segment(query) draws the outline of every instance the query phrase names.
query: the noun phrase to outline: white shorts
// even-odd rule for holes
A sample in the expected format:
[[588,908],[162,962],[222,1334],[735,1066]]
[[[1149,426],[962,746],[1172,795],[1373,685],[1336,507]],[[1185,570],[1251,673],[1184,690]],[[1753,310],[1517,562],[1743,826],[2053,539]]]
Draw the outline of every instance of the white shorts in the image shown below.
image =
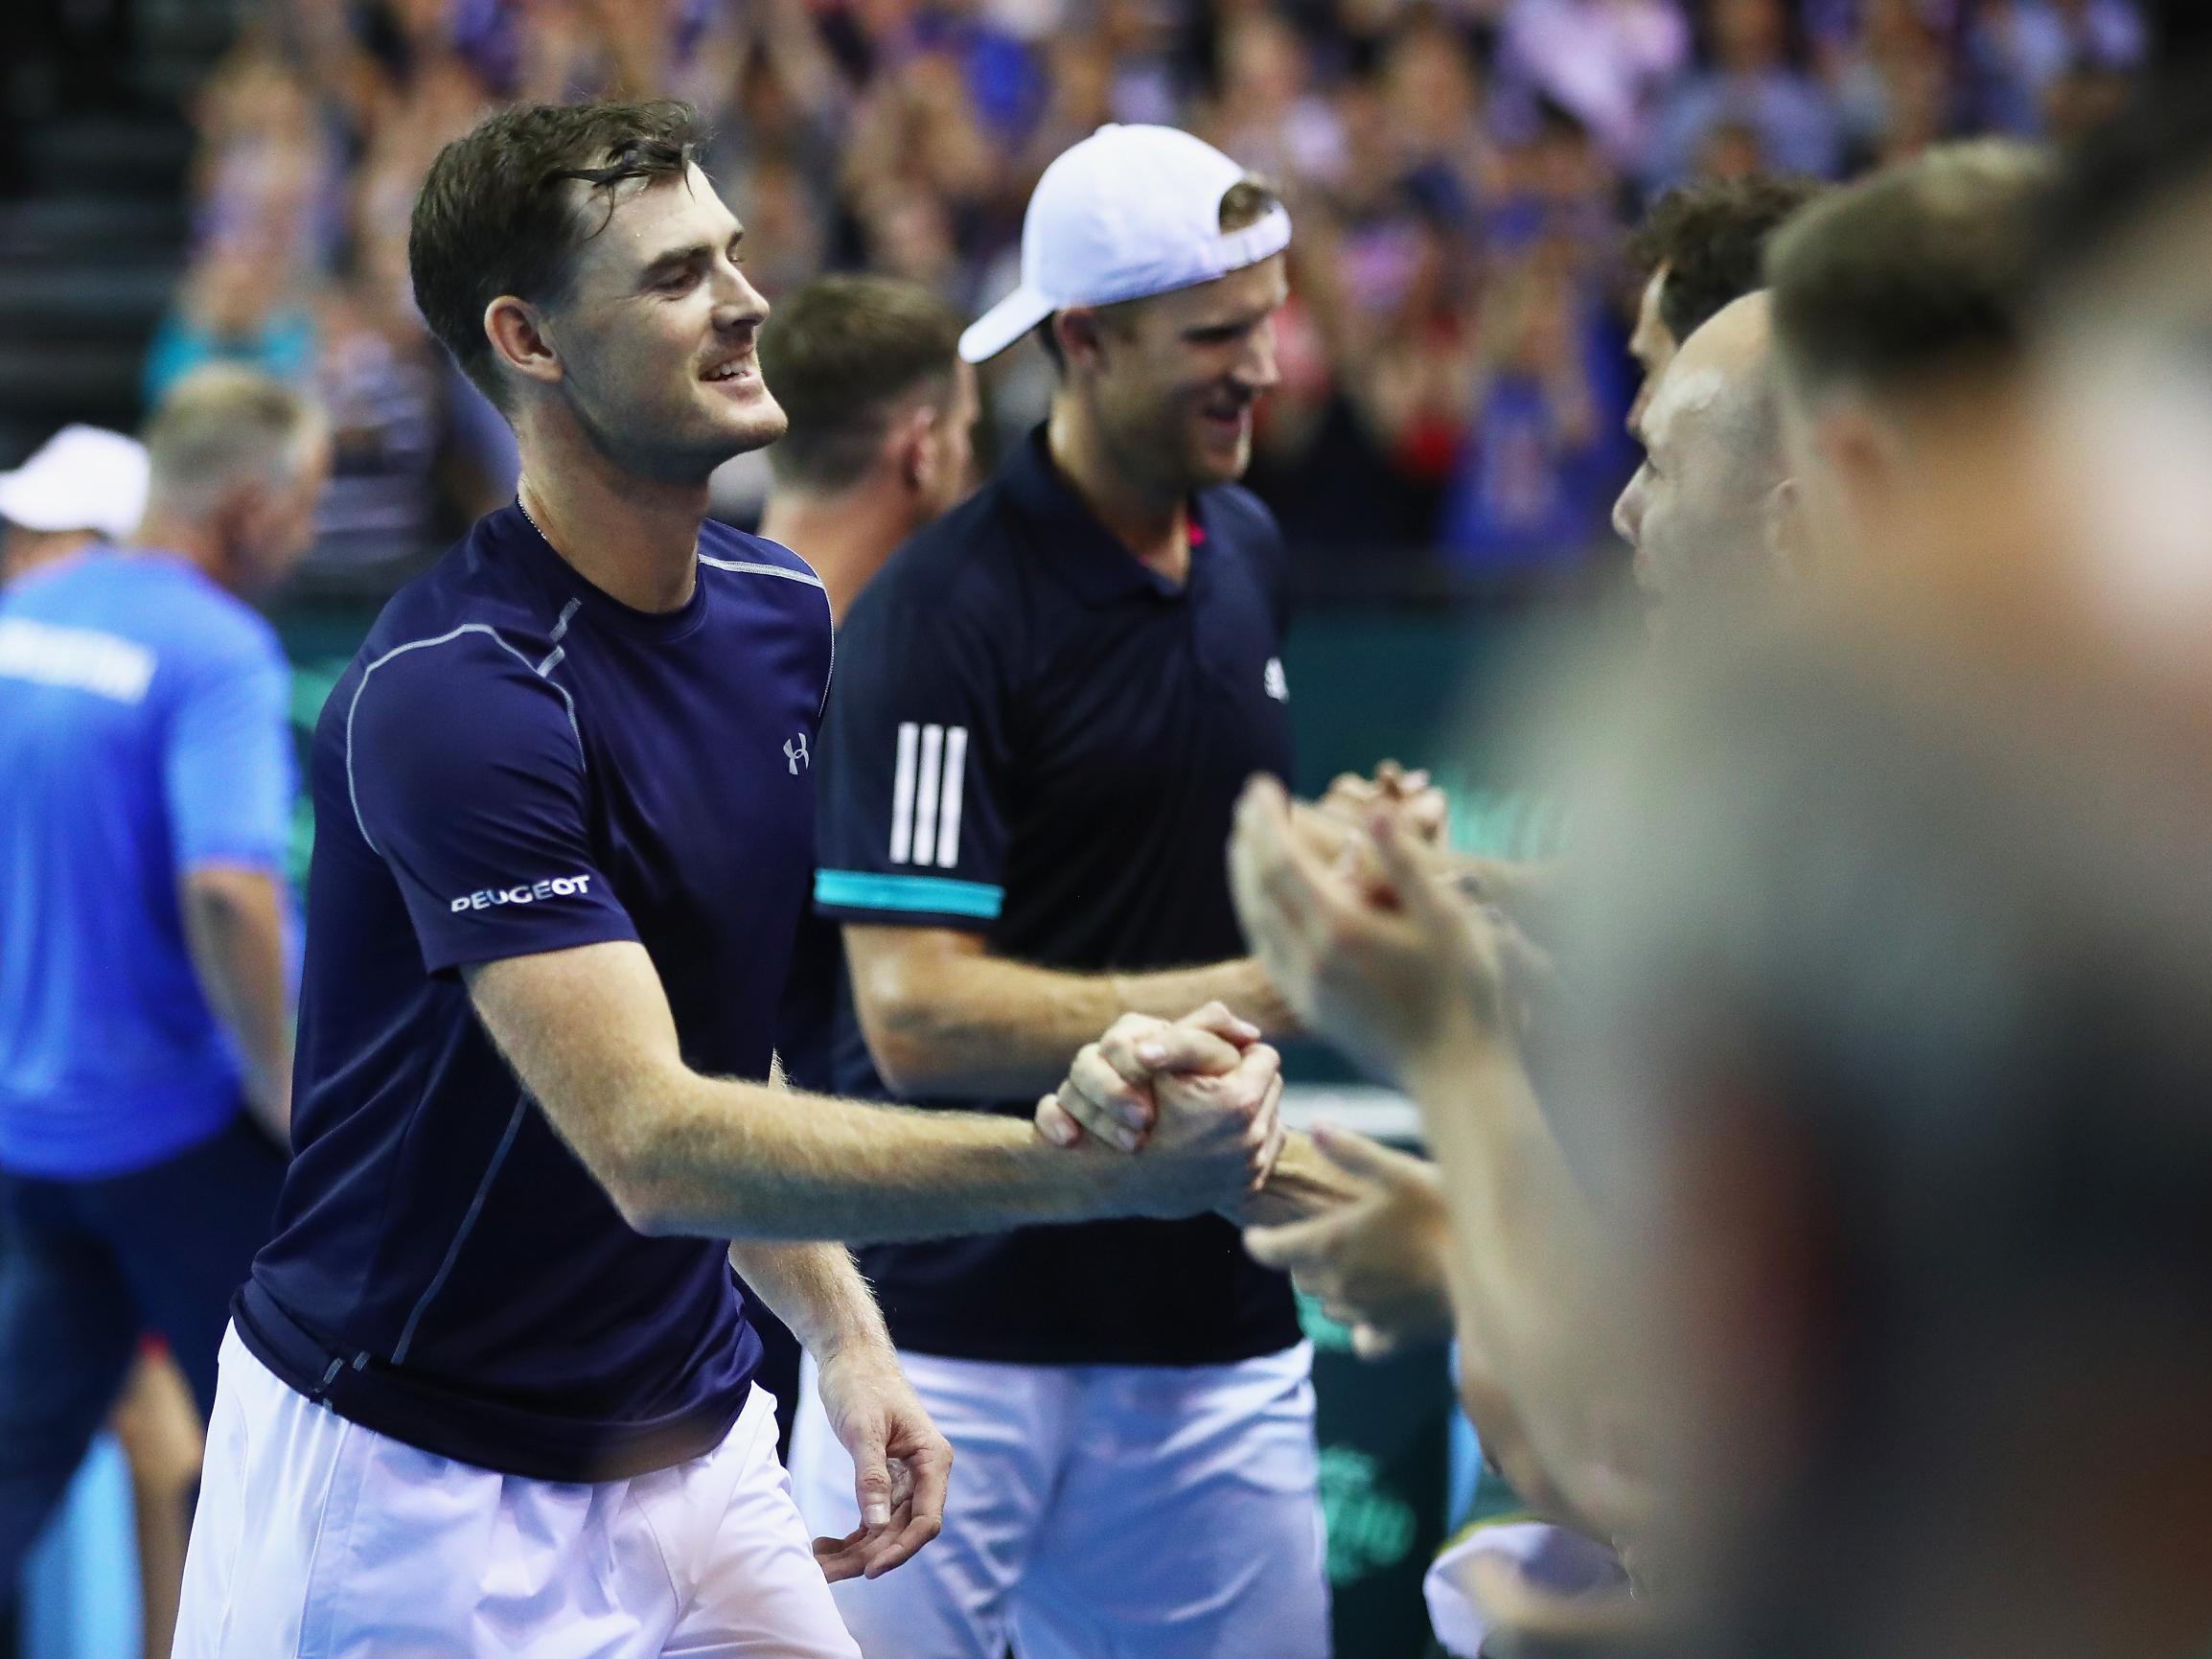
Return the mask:
[[507,1476],[421,1450],[352,1422],[288,1388],[249,1352],[233,1330],[225,1334],[198,1504],[186,1564],[173,1659],[630,1659],[662,1655],[857,1659],[776,1459],[772,1399],[757,1389],[719,1448],[672,1468],[606,1483],[557,1483]]
[[[1009,1641],[1025,1659],[1327,1659],[1331,1643],[1308,1347],[1277,1354],[1216,1367],[1039,1367],[901,1353],[902,1367],[956,1452],[943,1534],[909,1563],[874,1581],[852,1580],[832,1589],[867,1659],[1002,1659]],[[792,1455],[794,1488],[813,1532],[842,1537],[858,1525],[853,1466],[821,1411],[810,1359],[802,1380]]]

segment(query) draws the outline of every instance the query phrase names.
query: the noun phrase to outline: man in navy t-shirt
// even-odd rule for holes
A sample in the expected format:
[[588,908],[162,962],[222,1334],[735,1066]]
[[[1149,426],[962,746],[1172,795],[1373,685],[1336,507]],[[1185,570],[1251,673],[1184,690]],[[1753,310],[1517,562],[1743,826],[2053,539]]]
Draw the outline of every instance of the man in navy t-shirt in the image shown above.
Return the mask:
[[[936,1533],[951,1454],[904,1380],[871,1297],[841,1244],[1110,1214],[1187,1215],[1233,1203],[1273,1165],[1277,1060],[1218,1015],[1122,1024],[1110,1043],[1173,1047],[1209,1078],[1161,1094],[1156,1142],[1141,1156],[1048,1143],[1026,1121],[902,1114],[783,1090],[772,1077],[773,1028],[812,859],[812,764],[832,654],[822,584],[786,548],[703,522],[712,469],[784,428],[752,356],[766,306],[739,265],[740,227],[691,159],[701,135],[685,105],[618,104],[505,110],[440,152],[414,211],[409,255],[417,301],[431,328],[513,423],[524,464],[517,503],[491,516],[388,606],[323,710],[311,767],[316,819],[296,1075],[295,1153],[271,1239],[235,1302],[179,1620],[178,1655],[368,1652],[854,1653],[824,1579],[888,1571]],[[782,1475],[733,1265],[812,1351],[826,1417],[855,1462],[856,1528],[811,1546]]]

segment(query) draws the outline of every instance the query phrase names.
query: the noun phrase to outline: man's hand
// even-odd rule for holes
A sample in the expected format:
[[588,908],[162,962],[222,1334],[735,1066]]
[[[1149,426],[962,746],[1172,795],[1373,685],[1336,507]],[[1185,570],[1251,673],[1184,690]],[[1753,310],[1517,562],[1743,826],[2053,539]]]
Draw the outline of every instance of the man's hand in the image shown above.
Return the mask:
[[1039,1104],[1038,1130],[1057,1145],[1073,1146],[1087,1134],[1129,1153],[1141,1149],[1158,1118],[1157,1084],[1169,1076],[1225,1075],[1260,1039],[1260,1029],[1216,1001],[1172,1023],[1139,1015],[1124,1015],[1097,1041],[1079,1050],[1062,1086]]
[[1264,1185],[1283,1143],[1279,1055],[1250,1026],[1218,1004],[1210,1004],[1176,1023],[1126,1014],[1099,1041],[1083,1048],[1060,1089],[1040,1100],[1036,1120],[1040,1135],[1065,1148],[1092,1139],[1145,1155],[1131,1170],[1131,1197],[1146,1214],[1177,1216],[1235,1205]]
[[1445,1265],[1449,1245],[1449,1223],[1436,1165],[1390,1148],[1348,1129],[1319,1124],[1311,1140],[1330,1163],[1359,1183],[1357,1197],[1314,1219],[1245,1231],[1246,1249],[1263,1265],[1288,1271],[1300,1289],[1317,1298],[1327,1315],[1351,1328],[1354,1350],[1364,1358],[1379,1357],[1409,1342],[1448,1337],[1454,1323]]
[[1509,1027],[1498,926],[1488,915],[1460,899],[1447,869],[1395,816],[1378,810],[1367,825],[1383,887],[1371,889],[1354,875],[1328,866],[1295,829],[1284,792],[1270,778],[1251,781],[1239,805],[1230,851],[1231,885],[1242,925],[1261,962],[1309,1027],[1386,1078],[1398,1079],[1408,1060],[1453,1031],[1484,1040],[1508,1040]]
[[831,1583],[862,1575],[872,1579],[908,1560],[940,1532],[953,1451],[906,1380],[889,1343],[871,1336],[818,1355],[820,1399],[834,1431],[854,1461],[861,1528],[843,1539],[817,1538],[813,1544],[817,1559]]
[[1443,846],[1448,826],[1448,800],[1441,790],[1434,786],[1427,770],[1407,771],[1393,759],[1381,762],[1371,779],[1348,772],[1335,777],[1317,805],[1320,812],[1351,826],[1364,825],[1378,809],[1401,818],[1412,837],[1427,846]]

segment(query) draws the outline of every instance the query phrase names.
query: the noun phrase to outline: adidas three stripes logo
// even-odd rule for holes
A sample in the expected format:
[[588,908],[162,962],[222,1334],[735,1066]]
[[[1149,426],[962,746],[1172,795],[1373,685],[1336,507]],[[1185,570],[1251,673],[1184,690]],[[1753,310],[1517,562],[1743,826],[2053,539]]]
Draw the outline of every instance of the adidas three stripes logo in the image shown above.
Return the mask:
[[957,864],[968,727],[906,723],[898,726],[888,857],[891,864],[953,867]]

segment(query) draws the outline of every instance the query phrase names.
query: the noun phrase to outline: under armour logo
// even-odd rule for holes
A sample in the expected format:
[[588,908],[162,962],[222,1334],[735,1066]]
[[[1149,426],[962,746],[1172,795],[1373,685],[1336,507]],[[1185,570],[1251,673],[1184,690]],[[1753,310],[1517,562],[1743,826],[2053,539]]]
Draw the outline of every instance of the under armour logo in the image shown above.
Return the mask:
[[805,767],[810,767],[811,763],[806,735],[800,732],[783,746],[783,750],[788,762],[790,773],[795,775]]
[[1279,702],[1288,702],[1289,690],[1286,674],[1279,657],[1271,657],[1266,663],[1263,676],[1263,689],[1266,697]]

